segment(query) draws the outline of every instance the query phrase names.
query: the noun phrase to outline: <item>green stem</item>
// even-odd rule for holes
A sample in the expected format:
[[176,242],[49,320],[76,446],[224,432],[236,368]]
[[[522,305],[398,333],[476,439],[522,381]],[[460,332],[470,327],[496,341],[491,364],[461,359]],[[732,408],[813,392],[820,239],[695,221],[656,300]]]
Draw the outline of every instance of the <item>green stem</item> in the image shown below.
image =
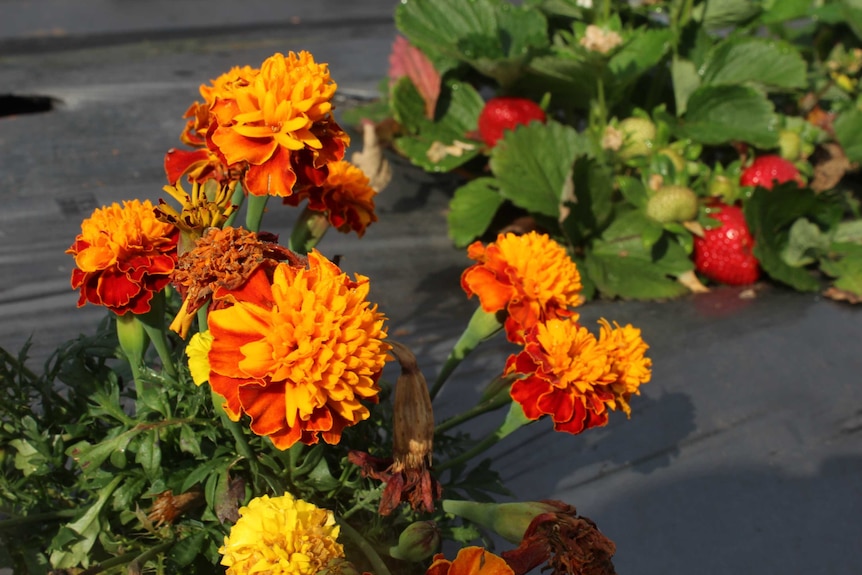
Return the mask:
[[[96,575],[115,567],[127,564],[135,564],[141,566],[154,557],[168,550],[174,543],[173,539],[155,546],[142,553],[132,552],[111,558],[80,572],[79,575]],[[128,572],[141,572],[141,569],[134,570],[130,568]]]
[[211,395],[214,408],[218,413],[223,423],[234,439],[238,451],[241,456],[248,461],[253,477],[257,477],[259,470],[258,461],[253,452],[238,422],[231,420],[221,404],[223,398],[211,390]]
[[498,429],[494,432],[468,450],[434,468],[439,473],[449,468],[466,462],[485,451],[518,429],[531,422],[525,415],[521,406],[516,402],[512,402],[508,413],[505,419]]
[[230,201],[232,205],[236,206],[235,210],[231,214],[226,220],[223,227],[232,227],[235,220],[239,212],[241,206],[245,198],[245,194],[241,184],[237,183]]
[[361,534],[342,518],[338,518],[338,523],[344,532],[363,553],[369,561],[373,567],[372,571],[377,575],[391,575],[387,565],[369,542]]
[[463,333],[455,344],[436,379],[429,393],[432,402],[451,374],[466,356],[470,353],[482,342],[492,337],[502,329],[503,324],[496,313],[486,312],[480,307],[475,311]]
[[458,425],[485,413],[493,411],[506,405],[512,400],[507,391],[506,393],[500,393],[486,401],[482,402],[467,410],[444,421],[435,427],[435,434],[441,433]]
[[310,210],[307,205],[294,225],[288,244],[289,249],[300,254],[307,254],[318,244],[330,227],[330,223],[324,212]]
[[14,371],[24,375],[33,382],[40,378],[15,357],[2,347],[0,347],[0,355],[4,361],[12,366]]
[[197,313],[198,327],[198,331],[202,333],[208,330],[208,312],[209,302],[208,302],[198,309]]
[[32,524],[37,524],[68,519],[76,516],[80,511],[76,509],[66,509],[62,510],[35,514],[0,521],[0,531],[15,529]]
[[137,316],[143,326],[144,330],[155,347],[161,361],[163,369],[168,376],[174,380],[178,380],[178,374],[167,338],[166,334],[165,317],[165,302],[166,296],[164,291],[153,295],[149,311],[141,315]]
[[247,199],[246,212],[246,229],[255,233],[259,232],[262,219],[269,196],[263,196],[249,195]]

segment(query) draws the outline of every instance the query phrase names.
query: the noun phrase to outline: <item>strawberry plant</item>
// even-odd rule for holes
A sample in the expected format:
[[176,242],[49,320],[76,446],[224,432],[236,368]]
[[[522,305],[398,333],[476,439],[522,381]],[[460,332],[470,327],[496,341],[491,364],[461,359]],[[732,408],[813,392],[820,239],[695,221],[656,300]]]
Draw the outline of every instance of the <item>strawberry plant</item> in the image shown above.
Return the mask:
[[[395,151],[426,171],[458,173],[464,178],[452,197],[448,219],[451,241],[460,248],[477,239],[490,240],[502,229],[541,229],[565,244],[579,265],[590,295],[658,300],[689,293],[695,271],[706,282],[729,283],[730,275],[701,273],[694,248],[721,229],[715,220],[740,211],[753,239],[753,255],[764,279],[804,291],[821,291],[840,300],[862,301],[862,241],[857,170],[862,157],[862,100],[858,84],[862,64],[862,9],[852,0],[664,0],[613,2],[606,0],[526,0],[517,6],[504,0],[403,0],[394,12],[399,34],[392,61],[404,61],[409,50],[422,54],[422,66],[390,74],[384,115],[375,117]],[[506,121],[488,119],[498,102],[519,102]],[[724,212],[709,209],[717,200],[730,207]]]

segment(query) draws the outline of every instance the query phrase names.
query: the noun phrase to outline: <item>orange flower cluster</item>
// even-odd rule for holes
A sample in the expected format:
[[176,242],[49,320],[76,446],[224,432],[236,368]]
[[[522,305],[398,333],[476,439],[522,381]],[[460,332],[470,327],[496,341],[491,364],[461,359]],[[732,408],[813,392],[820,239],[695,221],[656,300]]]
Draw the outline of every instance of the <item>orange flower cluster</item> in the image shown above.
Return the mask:
[[320,185],[327,177],[327,165],[343,158],[349,138],[333,119],[331,101],[336,89],[326,64],[316,64],[309,52],[290,53],[286,57],[278,53],[265,60],[259,69],[235,68],[200,89],[205,102],[193,104],[185,114],[190,119],[180,139],[197,149],[193,151],[170,150],[165,160],[165,169],[172,184],[184,175],[196,182],[211,178],[241,178],[244,189],[252,195],[286,197],[308,185]]
[[460,549],[454,561],[447,560],[443,554],[435,555],[432,562],[425,575],[514,575],[514,572],[504,559],[480,547],[472,546]]
[[232,419],[238,420],[243,413],[251,417],[251,430],[259,435],[268,436],[279,449],[287,449],[296,443],[315,444],[321,438],[329,444],[338,443],[343,429],[369,417],[369,411],[362,401],[376,402],[379,389],[377,383],[390,347],[386,342],[385,317],[366,300],[369,290],[368,279],[360,275],[353,281],[335,265],[315,250],[308,255],[308,267],[281,263],[274,268],[259,266],[241,287],[234,289],[217,289],[213,299],[224,306],[209,313],[209,348],[205,355],[211,388],[225,399],[224,409]]
[[462,287],[469,297],[476,293],[483,309],[490,313],[505,311],[507,315],[505,323],[507,338],[516,343],[523,342],[524,334],[536,324],[554,318],[572,317],[573,312],[569,309],[582,303],[580,274],[563,247],[545,234],[531,232],[523,235],[501,234],[494,243],[484,246],[479,240],[468,247],[468,256],[478,262],[464,271],[461,278]]
[[75,257],[76,268],[72,271],[71,284],[73,289],[80,289],[79,307],[88,302],[106,307],[119,315],[127,313],[142,314],[150,311],[152,296],[167,285],[176,264],[179,231],[174,225],[158,221],[154,214],[154,206],[148,201],[134,200],[97,209],[82,224],[82,231],[67,252]]
[[611,328],[606,320],[601,321],[602,328],[599,339],[573,319],[552,319],[536,325],[527,333],[523,351],[509,357],[504,373],[520,376],[512,384],[510,396],[522,406],[526,417],[535,420],[547,415],[553,420],[555,430],[578,434],[586,429],[607,424],[609,410],[621,409],[630,414],[629,397],[637,392],[640,385],[649,381],[651,374],[651,360],[644,355],[648,345],[641,339],[640,330],[630,326]]
[[304,200],[308,199],[308,209],[326,214],[330,224],[344,234],[354,230],[359,237],[363,236],[368,225],[376,221],[374,198],[377,192],[371,187],[369,178],[360,168],[345,160],[330,163],[328,177],[321,185],[308,187],[301,191],[285,198],[283,203],[296,206]]

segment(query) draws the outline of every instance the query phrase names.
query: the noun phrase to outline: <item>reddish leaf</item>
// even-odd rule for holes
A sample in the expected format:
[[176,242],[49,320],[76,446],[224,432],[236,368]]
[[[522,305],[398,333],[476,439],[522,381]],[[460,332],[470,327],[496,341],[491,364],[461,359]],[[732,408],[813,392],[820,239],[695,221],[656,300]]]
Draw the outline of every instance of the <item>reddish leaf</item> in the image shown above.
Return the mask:
[[401,36],[397,36],[393,44],[389,59],[389,76],[391,84],[403,76],[408,76],[424,99],[426,110],[426,115],[429,119],[433,119],[435,107],[440,91],[440,76],[429,59],[417,48],[411,45],[407,39]]

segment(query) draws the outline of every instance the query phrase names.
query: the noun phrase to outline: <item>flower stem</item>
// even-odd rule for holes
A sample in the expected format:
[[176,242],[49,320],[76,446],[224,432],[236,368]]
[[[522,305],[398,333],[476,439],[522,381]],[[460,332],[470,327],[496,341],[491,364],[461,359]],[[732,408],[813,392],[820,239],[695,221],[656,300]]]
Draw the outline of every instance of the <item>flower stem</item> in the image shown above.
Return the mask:
[[438,473],[447,469],[464,463],[479,455],[516,430],[531,422],[531,420],[526,417],[520,404],[516,402],[512,402],[508,413],[504,421],[497,430],[475,445],[470,449],[434,468]]
[[373,568],[372,571],[377,575],[391,575],[387,565],[369,542],[355,529],[347,522],[339,517],[338,522],[344,532],[363,553],[371,564]]
[[500,393],[488,399],[461,413],[447,419],[435,427],[435,434],[441,433],[458,425],[485,413],[493,411],[508,404],[511,400],[507,390],[505,393]]
[[57,521],[74,517],[80,512],[76,509],[66,509],[62,510],[47,512],[12,518],[0,521],[0,531],[4,531],[16,529],[33,524],[39,524],[53,521]]
[[226,220],[223,227],[232,227],[241,206],[245,198],[245,194],[241,183],[237,183],[230,201],[232,205],[237,206]]
[[479,344],[495,335],[502,329],[503,324],[496,313],[488,312],[479,307],[475,311],[463,333],[455,344],[436,379],[434,384],[429,393],[432,402],[450,375],[467,355],[475,349]]
[[323,237],[330,226],[328,219],[325,213],[319,211],[311,210],[306,206],[295,224],[290,237],[288,247],[293,251],[300,254],[306,254],[312,250],[319,242]]
[[178,380],[178,373],[175,366],[169,343],[166,336],[165,319],[165,293],[163,291],[153,295],[150,311],[137,316],[150,339],[155,347],[161,361],[165,373],[174,380]]
[[260,229],[262,218],[266,210],[266,206],[269,196],[263,196],[249,195],[247,201],[246,210],[246,228],[250,231],[257,233]]
[[[79,573],[79,575],[96,575],[115,567],[127,564],[137,564],[139,567],[157,555],[168,550],[174,543],[173,539],[155,546],[142,553],[133,552],[114,557],[92,566]],[[129,573],[140,572],[140,568],[136,570],[130,568]]]
[[218,413],[222,422],[228,430],[235,442],[237,450],[242,457],[248,461],[253,477],[257,478],[259,470],[258,461],[253,452],[244,433],[240,427],[238,422],[231,420],[221,403],[223,398],[211,389],[211,397],[214,408]]

